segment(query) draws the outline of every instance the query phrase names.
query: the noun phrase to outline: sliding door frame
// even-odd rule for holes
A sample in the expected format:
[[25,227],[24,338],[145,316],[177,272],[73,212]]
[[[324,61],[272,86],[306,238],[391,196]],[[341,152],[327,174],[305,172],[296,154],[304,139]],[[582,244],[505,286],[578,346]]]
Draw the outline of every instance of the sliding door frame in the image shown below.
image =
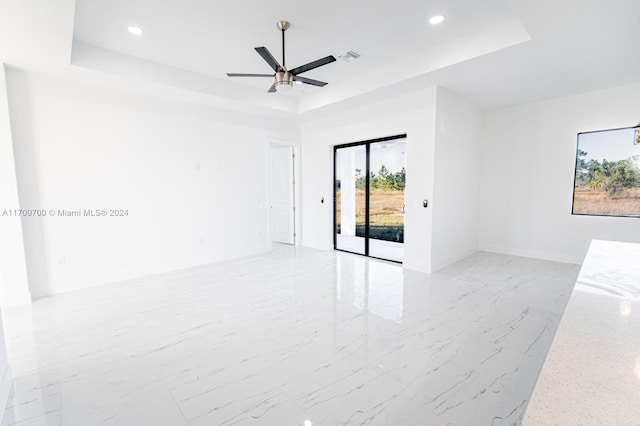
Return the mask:
[[[407,133],[396,135],[337,145],[333,145],[333,180],[332,184],[333,190],[333,242],[334,250],[350,253],[401,264],[402,262],[394,260],[384,259],[372,256],[369,253],[370,227],[370,152],[371,144],[382,142],[407,138]],[[337,151],[340,149],[354,147],[364,145],[366,150],[365,191],[365,254],[352,252],[337,248],[337,194],[336,179],[337,175],[336,170]]]

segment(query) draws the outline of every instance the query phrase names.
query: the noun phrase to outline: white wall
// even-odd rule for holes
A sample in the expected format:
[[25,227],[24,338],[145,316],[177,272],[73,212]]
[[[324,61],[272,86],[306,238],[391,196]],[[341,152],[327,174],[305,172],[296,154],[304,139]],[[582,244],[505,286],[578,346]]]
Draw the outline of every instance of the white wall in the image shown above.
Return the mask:
[[5,67],[0,64],[0,275],[0,305],[4,307],[29,303],[31,299],[29,291],[21,222],[20,217],[15,215],[20,206],[18,196],[18,189],[10,124],[5,74]]
[[577,133],[587,131],[637,125],[640,120],[640,84],[627,86],[492,111],[486,114],[483,136],[479,248],[486,250],[581,264],[591,239],[598,239],[640,242],[640,223],[639,219],[578,216],[571,216],[572,193]]
[[[12,133],[8,136],[6,114],[0,116],[3,197],[11,196],[11,149],[15,151],[20,208],[69,209],[128,208],[127,218],[65,218],[25,219],[22,226],[32,295],[39,296],[265,251],[269,248],[266,177],[268,140],[301,140],[302,245],[331,250],[333,212],[332,163],[333,145],[407,133],[407,187],[405,267],[429,273],[476,249],[476,234],[480,249],[571,262],[580,262],[592,238],[640,241],[640,228],[636,219],[570,216],[577,132],[633,125],[640,119],[640,84],[493,111],[485,113],[482,131],[478,109],[440,88],[433,87],[303,121],[299,133],[297,124],[83,84],[9,69],[7,79]],[[424,197],[431,201],[429,209],[421,208]],[[479,196],[479,224],[474,220]],[[482,133],[482,148],[476,135]],[[0,259],[7,263],[6,252]]]
[[477,248],[479,191],[480,151],[482,124],[482,114],[477,108],[443,89],[438,87],[436,102],[436,129],[433,212],[432,270],[437,270],[473,253]]
[[[10,365],[8,361],[6,349],[6,342],[5,340],[2,315],[0,313],[0,422],[2,422],[5,410],[12,387],[13,383],[12,373]],[[2,271],[0,268],[0,286],[4,286],[1,273]]]
[[[333,240],[333,146],[341,144],[407,133],[407,155],[405,237],[405,268],[428,272],[431,268],[431,232],[432,208],[422,208],[423,198],[431,199],[433,192],[433,172],[435,125],[435,86],[405,95],[331,114],[325,117],[303,122],[301,127],[302,147],[302,245],[323,249],[332,249]],[[324,197],[324,205],[319,201]]]
[[268,250],[267,177],[267,138],[299,139],[297,127],[291,123],[94,86],[18,71],[7,73],[9,99],[21,208],[66,209],[128,209],[129,217],[49,217],[22,221],[32,295],[39,296],[181,268]]

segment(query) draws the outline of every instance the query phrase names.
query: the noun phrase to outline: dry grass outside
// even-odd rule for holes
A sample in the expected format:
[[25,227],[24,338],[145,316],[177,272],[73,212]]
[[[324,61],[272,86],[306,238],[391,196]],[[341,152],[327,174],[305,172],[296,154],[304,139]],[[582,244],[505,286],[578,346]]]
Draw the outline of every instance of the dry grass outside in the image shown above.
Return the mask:
[[[372,225],[387,226],[403,226],[404,222],[404,208],[405,202],[404,191],[375,189],[370,191],[370,222]],[[365,221],[365,190],[356,190],[356,225],[364,225]],[[341,193],[338,189],[337,193],[336,210],[339,213],[341,204]],[[340,213],[336,217],[338,226],[340,223]]]
[[635,188],[628,190],[622,197],[611,197],[601,190],[595,190],[585,187],[576,187],[575,192],[573,206],[573,214],[597,215],[624,216],[629,216],[640,217],[640,188]]

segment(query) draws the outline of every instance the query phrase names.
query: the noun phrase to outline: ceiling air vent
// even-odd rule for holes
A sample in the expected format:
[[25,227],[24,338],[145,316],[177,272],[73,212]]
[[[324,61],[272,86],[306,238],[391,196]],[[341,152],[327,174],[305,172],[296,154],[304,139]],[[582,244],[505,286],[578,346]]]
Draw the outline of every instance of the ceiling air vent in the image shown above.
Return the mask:
[[338,59],[340,59],[346,62],[350,62],[353,60],[360,58],[360,54],[354,51],[347,51],[347,52],[343,54],[338,56]]

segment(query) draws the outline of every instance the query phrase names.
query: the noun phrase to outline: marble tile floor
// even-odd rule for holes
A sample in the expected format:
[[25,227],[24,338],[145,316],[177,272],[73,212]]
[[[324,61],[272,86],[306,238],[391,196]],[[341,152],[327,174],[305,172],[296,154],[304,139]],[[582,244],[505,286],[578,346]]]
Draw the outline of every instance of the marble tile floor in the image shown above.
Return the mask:
[[315,426],[350,425],[519,425],[580,266],[480,252],[432,275],[403,271],[402,266],[346,253],[280,246],[269,253],[40,299],[30,305],[3,312],[8,354],[14,377],[14,387],[2,425],[236,425]]
[[[371,238],[369,241],[369,255],[374,258],[398,262],[402,262],[404,258],[404,244],[395,242],[375,239]],[[337,235],[337,249],[357,254],[365,254],[365,238],[361,237],[353,236]]]

